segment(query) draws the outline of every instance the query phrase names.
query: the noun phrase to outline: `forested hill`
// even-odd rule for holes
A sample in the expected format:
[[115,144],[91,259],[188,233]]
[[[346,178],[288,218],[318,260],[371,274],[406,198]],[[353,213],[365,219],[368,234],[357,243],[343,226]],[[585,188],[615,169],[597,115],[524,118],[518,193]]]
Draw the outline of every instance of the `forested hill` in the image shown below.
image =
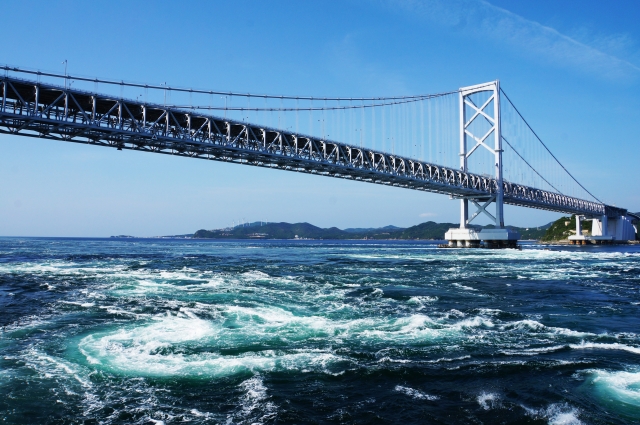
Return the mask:
[[[570,235],[575,235],[576,229],[576,220],[575,216],[565,216],[557,220],[551,224],[544,235],[539,239],[544,242],[554,242],[563,240],[567,241]],[[592,229],[592,220],[581,220],[581,228],[584,235],[591,235]],[[640,240],[640,233],[636,232],[636,240]]]
[[[576,220],[575,215],[567,217],[562,217],[552,223],[545,233],[541,240],[547,242],[565,240],[570,236],[575,234],[576,226]],[[587,234],[591,234],[592,226],[591,220],[581,220],[582,230]]]
[[[373,229],[352,229],[342,230],[335,227],[327,228],[321,228],[308,223],[262,223],[258,222],[226,229],[206,230],[198,230],[192,238],[207,239],[379,239],[426,240],[442,240],[446,231],[450,228],[459,226],[458,224],[450,223],[438,223],[429,221],[406,228],[400,228],[393,226],[389,226]],[[543,236],[548,225],[535,228],[523,228],[511,227],[521,233],[522,239],[538,239]],[[495,226],[472,226],[478,229],[485,227],[490,228]]]

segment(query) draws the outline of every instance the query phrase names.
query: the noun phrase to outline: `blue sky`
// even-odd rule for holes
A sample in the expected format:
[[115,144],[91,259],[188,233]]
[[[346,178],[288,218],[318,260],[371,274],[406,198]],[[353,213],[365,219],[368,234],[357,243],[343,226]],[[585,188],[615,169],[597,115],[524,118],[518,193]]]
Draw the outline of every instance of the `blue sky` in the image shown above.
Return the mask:
[[[70,73],[129,81],[272,94],[357,96],[398,95],[439,92],[497,79],[548,146],[588,189],[604,201],[640,212],[640,191],[637,186],[640,139],[637,124],[640,113],[640,1],[558,1],[392,0],[299,1],[167,2],[40,2],[4,1],[0,63],[36,69],[63,72],[62,60],[67,59]],[[3,135],[0,139],[0,178],[3,183],[0,201],[0,235],[87,236],[176,234],[226,226],[237,220],[306,222],[329,227],[410,226],[427,220],[456,222],[459,204],[441,195],[266,169]],[[520,208],[506,208],[506,224],[534,226],[553,220],[559,215]]]

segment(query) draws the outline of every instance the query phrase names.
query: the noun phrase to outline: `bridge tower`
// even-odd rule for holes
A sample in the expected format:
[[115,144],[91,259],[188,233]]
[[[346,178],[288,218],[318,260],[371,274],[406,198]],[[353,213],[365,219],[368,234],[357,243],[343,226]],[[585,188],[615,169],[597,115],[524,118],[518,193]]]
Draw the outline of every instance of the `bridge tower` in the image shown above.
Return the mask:
[[[488,83],[460,88],[459,93],[460,139],[460,171],[465,172],[475,172],[469,169],[469,158],[480,149],[485,149],[490,153],[494,163],[493,167],[494,185],[489,196],[484,197],[470,196],[459,197],[461,206],[460,227],[449,229],[445,236],[451,247],[479,247],[482,240],[489,247],[515,247],[516,243],[520,236],[517,232],[504,227],[504,192],[503,177],[501,123],[500,118],[500,89],[499,80]],[[495,224],[495,228],[478,231],[468,226],[479,214],[486,214]],[[477,210],[469,218],[469,203],[473,204]],[[493,202],[495,206],[495,216],[486,210]],[[474,101],[473,96],[481,94]]]

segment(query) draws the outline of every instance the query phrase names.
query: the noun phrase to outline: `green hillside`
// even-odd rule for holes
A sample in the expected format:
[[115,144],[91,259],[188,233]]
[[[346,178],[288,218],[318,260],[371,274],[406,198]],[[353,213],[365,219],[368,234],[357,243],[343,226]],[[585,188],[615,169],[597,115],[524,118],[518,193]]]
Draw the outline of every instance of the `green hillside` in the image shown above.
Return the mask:
[[[542,226],[526,228],[522,228],[513,226],[506,226],[507,228],[512,229],[520,233],[521,237],[521,240],[540,240],[545,234],[547,230],[553,223],[549,223]],[[495,225],[488,225],[486,226],[482,226],[482,228],[495,228]]]
[[[550,226],[540,240],[549,242],[552,241],[567,240],[569,236],[575,234],[576,225],[575,216],[569,217],[562,217],[554,222]],[[590,235],[592,228],[592,222],[589,220],[582,220],[582,230],[587,230]]]

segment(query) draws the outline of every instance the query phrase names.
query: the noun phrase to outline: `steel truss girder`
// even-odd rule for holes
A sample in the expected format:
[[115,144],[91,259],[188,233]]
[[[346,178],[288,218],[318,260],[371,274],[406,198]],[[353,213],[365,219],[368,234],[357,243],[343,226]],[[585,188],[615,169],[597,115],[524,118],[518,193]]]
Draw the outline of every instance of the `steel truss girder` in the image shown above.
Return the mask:
[[[0,108],[0,133],[42,138],[228,162],[328,176],[476,199],[490,198],[496,196],[498,184],[496,179],[399,156],[272,128],[179,110],[95,93],[86,92],[30,81],[6,77],[0,79],[2,90]],[[503,181],[504,203],[565,213],[598,216],[605,214],[618,214],[623,209]]]

